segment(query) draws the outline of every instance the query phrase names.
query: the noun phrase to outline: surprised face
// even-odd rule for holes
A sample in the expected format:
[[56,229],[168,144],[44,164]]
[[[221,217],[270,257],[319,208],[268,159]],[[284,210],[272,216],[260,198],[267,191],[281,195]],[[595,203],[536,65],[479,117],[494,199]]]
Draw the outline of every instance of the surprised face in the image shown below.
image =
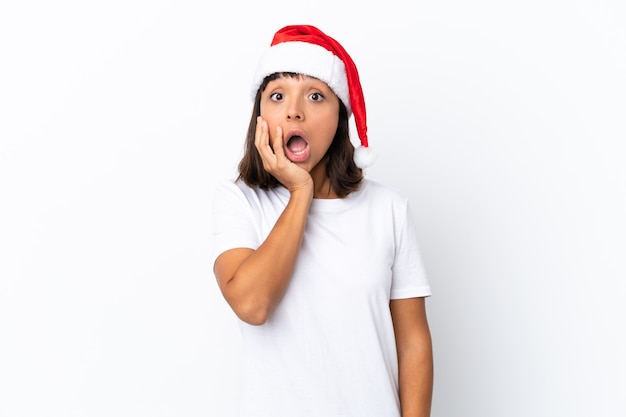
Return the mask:
[[339,99],[325,82],[302,74],[295,77],[283,76],[269,82],[261,96],[260,107],[260,115],[268,122],[270,135],[270,143],[275,143],[276,127],[281,126],[283,134],[283,149],[287,158],[312,174],[317,172],[325,174],[324,157],[330,146],[336,133],[339,119]]

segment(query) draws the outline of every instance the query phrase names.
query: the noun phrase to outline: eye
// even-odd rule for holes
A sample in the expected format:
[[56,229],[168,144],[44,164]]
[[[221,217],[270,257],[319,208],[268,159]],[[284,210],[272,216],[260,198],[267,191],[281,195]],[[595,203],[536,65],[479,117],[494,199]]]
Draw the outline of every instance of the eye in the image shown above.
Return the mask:
[[310,94],[310,96],[311,100],[316,101],[320,101],[324,100],[324,96],[320,93],[318,92],[317,92]]
[[275,92],[277,93],[273,93],[270,95],[270,99],[273,101],[279,101],[283,99],[283,95],[281,93]]

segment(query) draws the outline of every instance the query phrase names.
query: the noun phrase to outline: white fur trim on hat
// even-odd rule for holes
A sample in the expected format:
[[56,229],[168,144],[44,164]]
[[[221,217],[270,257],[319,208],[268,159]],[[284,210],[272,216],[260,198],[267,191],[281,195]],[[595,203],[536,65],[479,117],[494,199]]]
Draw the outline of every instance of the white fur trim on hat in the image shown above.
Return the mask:
[[298,73],[314,77],[323,81],[327,84],[345,105],[349,116],[352,112],[345,65],[337,56],[323,47],[305,42],[284,42],[272,46],[265,51],[260,60],[254,75],[251,94],[254,99],[261,84],[266,76],[280,72],[289,72]]
[[356,146],[354,153],[354,160],[357,167],[364,169],[369,167],[373,165],[376,159],[375,153],[368,147],[360,146]]

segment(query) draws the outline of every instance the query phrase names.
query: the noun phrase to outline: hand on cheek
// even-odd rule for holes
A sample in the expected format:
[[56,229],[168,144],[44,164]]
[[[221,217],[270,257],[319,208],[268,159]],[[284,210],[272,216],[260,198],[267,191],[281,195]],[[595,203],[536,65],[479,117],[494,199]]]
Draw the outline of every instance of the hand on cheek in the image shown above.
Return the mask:
[[313,182],[310,175],[307,171],[291,161],[285,156],[283,138],[283,132],[281,127],[277,125],[274,139],[270,138],[269,129],[269,124],[260,115],[257,119],[257,125],[255,135],[255,145],[263,162],[263,166],[266,171],[271,174],[288,189],[291,191],[304,187],[308,185],[312,186]]

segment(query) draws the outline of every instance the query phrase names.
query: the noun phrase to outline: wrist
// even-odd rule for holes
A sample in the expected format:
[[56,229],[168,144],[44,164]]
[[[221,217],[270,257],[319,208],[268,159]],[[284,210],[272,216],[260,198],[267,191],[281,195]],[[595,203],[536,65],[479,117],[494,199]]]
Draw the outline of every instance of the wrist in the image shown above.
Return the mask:
[[290,192],[291,196],[300,196],[305,197],[310,195],[311,200],[314,193],[314,185],[312,180],[300,184],[287,187],[288,191]]

